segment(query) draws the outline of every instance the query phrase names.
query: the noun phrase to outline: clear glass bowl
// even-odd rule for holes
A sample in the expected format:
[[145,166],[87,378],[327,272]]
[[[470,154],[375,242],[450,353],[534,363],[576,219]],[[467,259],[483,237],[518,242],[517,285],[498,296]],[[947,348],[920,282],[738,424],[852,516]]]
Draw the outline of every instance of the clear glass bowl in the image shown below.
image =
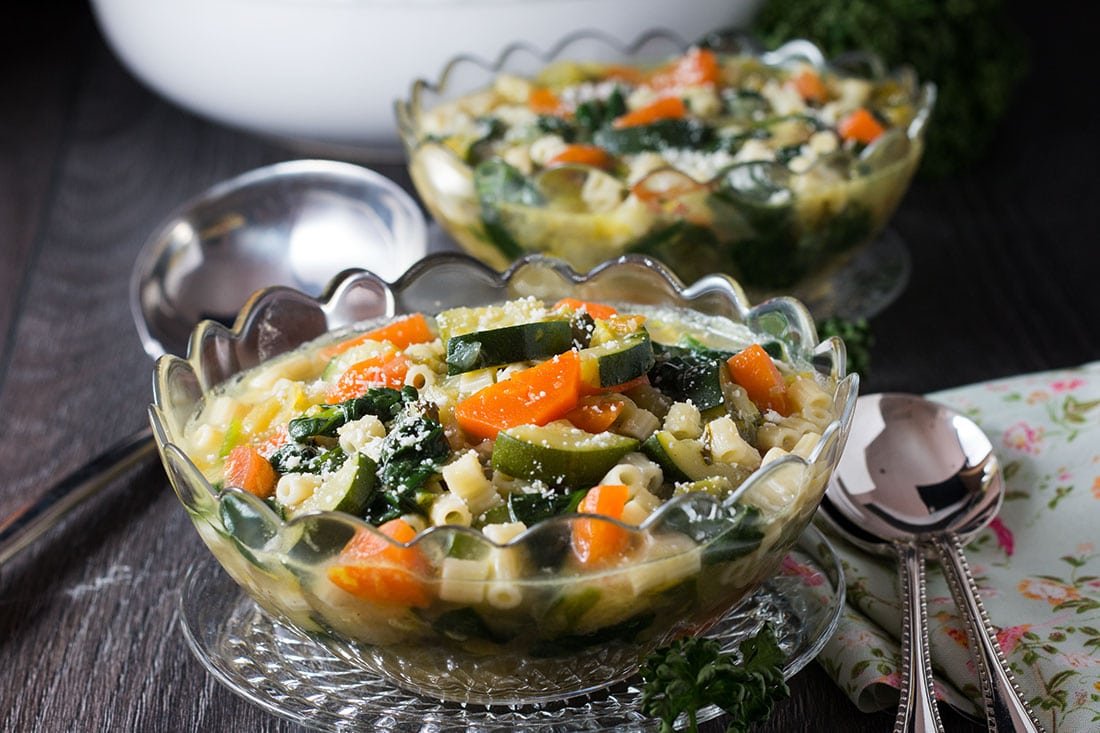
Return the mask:
[[[845,371],[844,345],[836,338],[819,343],[812,318],[798,302],[783,297],[750,307],[739,285],[726,276],[711,276],[686,287],[662,265],[645,257],[627,256],[580,275],[559,260],[532,255],[500,274],[465,254],[444,254],[423,259],[392,285],[365,270],[343,273],[320,300],[279,286],[256,293],[242,311],[233,329],[209,321],[197,326],[187,360],[168,355],[157,361],[151,420],[158,447],[172,485],[204,542],[232,578],[270,615],[320,643],[345,660],[430,698],[489,704],[507,704],[557,699],[595,690],[632,675],[648,652],[678,636],[705,632],[772,575],[812,518],[844,446],[859,382]],[[763,340],[782,342],[790,362],[812,366],[828,378],[837,416],[806,459],[790,454],[757,470],[743,484],[745,491],[781,484],[793,498],[766,515],[757,546],[742,552],[744,509],[701,492],[685,494],[663,504],[638,528],[613,522],[628,531],[634,546],[676,548],[661,555],[588,572],[565,573],[538,559],[568,544],[577,515],[561,516],[535,524],[506,545],[497,545],[475,529],[441,526],[423,531],[412,541],[427,560],[421,580],[429,588],[438,587],[441,563],[457,540],[469,554],[496,553],[515,556],[524,573],[512,580],[469,581],[478,618],[492,618],[492,630],[479,627],[470,609],[432,596],[427,607],[415,609],[375,604],[347,594],[327,579],[327,565],[356,531],[370,531],[391,542],[358,518],[334,512],[311,513],[284,522],[262,500],[233,488],[217,492],[181,448],[185,427],[210,389],[254,366],[335,329],[413,311],[434,313],[451,306],[486,304],[529,295],[547,299],[572,297],[616,303],[659,304],[686,308],[743,323]],[[603,600],[595,617],[584,606],[561,599],[583,599],[594,592]]]
[[[533,80],[560,61],[607,61],[646,67],[684,53],[689,44],[670,34],[653,31],[627,46],[595,31],[572,34],[546,52],[524,45],[512,46],[493,63],[463,55],[448,63],[436,81],[418,80],[397,107],[398,128],[407,152],[412,181],[434,219],[464,250],[501,269],[517,255],[536,252],[562,258],[581,271],[623,253],[638,252],[657,257],[688,282],[715,271],[735,276],[755,300],[778,292],[809,291],[840,268],[882,232],[905,193],[922,155],[925,129],[936,96],[933,84],[920,82],[910,67],[887,71],[877,57],[855,53],[828,61],[810,41],[794,41],[766,54],[748,35],[728,34],[712,40],[711,46],[724,55],[748,57],[762,68],[783,69],[798,64],[888,87],[902,119],[866,147],[822,153],[809,168],[796,173],[789,162],[745,160],[724,166],[701,181],[673,167],[656,168],[634,182],[624,172],[574,163],[534,169],[523,181],[532,195],[502,202],[487,199],[469,155],[460,155],[433,127],[432,114],[461,98],[484,93],[504,74]],[[594,204],[585,198],[592,189],[601,191]],[[468,114],[491,115],[479,107]]]

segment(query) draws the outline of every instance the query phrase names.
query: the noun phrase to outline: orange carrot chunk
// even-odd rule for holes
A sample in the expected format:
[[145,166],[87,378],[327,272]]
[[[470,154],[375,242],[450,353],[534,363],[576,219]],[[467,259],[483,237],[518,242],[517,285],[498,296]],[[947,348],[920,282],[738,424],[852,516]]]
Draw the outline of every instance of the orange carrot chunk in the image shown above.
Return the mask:
[[273,494],[277,480],[276,472],[268,460],[261,455],[259,451],[249,445],[238,445],[229,451],[224,464],[223,471],[225,485],[238,487],[261,498],[268,498]]
[[595,319],[605,320],[618,313],[617,309],[612,306],[600,303],[572,298],[563,298],[554,304],[554,309],[568,308],[575,311],[583,310]]
[[607,431],[618,418],[622,411],[624,403],[619,399],[609,398],[598,396],[583,396],[578,405],[568,412],[565,416],[575,427],[590,433],[598,434]]
[[810,102],[821,103],[827,98],[827,89],[819,74],[813,70],[808,68],[804,68],[791,79],[792,84],[803,99]]
[[[419,548],[398,546],[362,528],[346,545],[327,574],[331,582],[355,596],[379,603],[423,608],[430,604],[430,597],[424,582],[429,567]],[[396,518],[377,527],[379,532],[399,543],[409,543],[416,535],[415,531],[404,519]]]
[[670,65],[658,70],[650,76],[649,85],[655,89],[662,90],[719,83],[721,71],[718,56],[710,49],[692,48],[683,56]]
[[659,205],[666,202],[676,205],[685,197],[708,192],[709,188],[706,184],[697,182],[684,175],[665,176],[658,174],[652,174],[643,178],[631,186],[631,193],[647,204]]
[[753,344],[730,357],[727,362],[731,378],[745,389],[751,401],[761,410],[773,410],[782,415],[787,415],[790,411],[785,381],[768,353],[758,344]]
[[413,344],[433,341],[435,337],[424,315],[419,313],[415,313],[408,316],[394,321],[386,325],[360,335],[329,348],[326,352],[326,356],[331,357],[339,354],[368,341],[388,342],[398,349],[403,349]]
[[884,128],[867,109],[860,107],[838,122],[837,130],[839,135],[846,140],[854,140],[867,145],[884,133]]
[[618,81],[634,85],[642,84],[646,82],[646,73],[639,67],[627,64],[609,64],[603,67],[603,78],[608,81]]
[[529,92],[527,102],[529,108],[536,114],[558,116],[566,116],[569,112],[568,108],[552,90],[542,87],[535,87]]
[[459,402],[455,408],[455,417],[460,427],[471,436],[482,439],[494,439],[499,431],[506,428],[527,424],[542,425],[562,417],[579,402],[581,383],[581,367],[578,352],[570,350],[528,369],[513,374],[510,378],[485,387]]
[[399,388],[404,385],[408,369],[408,360],[401,352],[385,351],[354,364],[344,371],[326,395],[326,403],[337,404],[344,401],[362,396],[372,387],[384,387]]
[[671,96],[663,97],[648,105],[626,113],[613,121],[612,126],[618,129],[651,124],[657,121],[667,119],[683,119],[687,113],[686,107],[682,99]]
[[580,164],[602,169],[610,169],[614,164],[614,159],[612,155],[602,148],[594,145],[584,144],[572,144],[566,146],[563,150],[546,162],[546,168],[566,164]]
[[[598,565],[612,560],[626,549],[629,541],[627,530],[611,523],[599,520],[580,518],[573,523],[572,546],[575,555],[580,564],[586,566]],[[596,514],[621,521],[629,496],[628,486],[616,484],[602,484],[590,489],[578,506],[577,513]]]
[[288,428],[285,424],[278,427],[264,440],[256,446],[259,454],[268,459],[281,447],[290,441]]

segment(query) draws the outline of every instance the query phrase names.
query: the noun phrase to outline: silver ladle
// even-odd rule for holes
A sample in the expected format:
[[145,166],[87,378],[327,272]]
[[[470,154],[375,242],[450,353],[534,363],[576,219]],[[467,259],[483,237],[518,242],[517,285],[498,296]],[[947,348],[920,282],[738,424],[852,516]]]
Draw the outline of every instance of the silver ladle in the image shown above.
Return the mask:
[[858,399],[847,445],[822,503],[823,515],[862,545],[889,543],[898,553],[903,571],[903,607],[907,620],[902,637],[903,655],[908,653],[909,665],[903,669],[901,699],[894,731],[943,730],[931,691],[932,673],[928,647],[922,548],[934,546],[942,560],[954,598],[967,617],[985,703],[985,716],[989,729],[1004,733],[1042,730],[1009,669],[963,552],[963,539],[985,528],[999,510],[1005,490],[991,442],[975,423],[942,405],[911,394],[874,394]]
[[[265,166],[219,184],[181,206],[152,234],[136,259],[130,282],[130,309],[144,349],[154,359],[165,353],[185,354],[193,327],[202,319],[215,319],[231,326],[239,309],[254,291],[271,285],[286,285],[317,296],[340,271],[353,267],[366,268],[392,281],[427,252],[428,238],[424,217],[414,200],[394,182],[371,170],[336,161],[300,160]],[[0,522],[0,566],[65,517],[74,508],[153,453],[155,447],[148,426],[115,445]]]

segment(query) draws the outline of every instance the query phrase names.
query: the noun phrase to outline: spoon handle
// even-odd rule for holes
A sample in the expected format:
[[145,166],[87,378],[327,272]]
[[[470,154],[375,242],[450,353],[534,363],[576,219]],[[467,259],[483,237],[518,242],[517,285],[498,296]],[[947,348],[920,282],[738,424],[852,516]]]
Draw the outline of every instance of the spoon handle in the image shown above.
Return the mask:
[[899,558],[903,623],[901,643],[903,664],[902,668],[899,706],[893,733],[928,733],[934,731],[942,733],[943,729],[933,691],[933,675],[929,647],[924,556],[917,545],[911,542],[895,542],[894,546]]
[[958,534],[948,533],[935,537],[935,544],[944,566],[950,570],[946,575],[957,605],[965,612],[973,642],[971,649],[976,661],[985,703],[988,729],[1000,733],[1037,733],[1043,730],[1027,702],[1010,670],[1005,656],[996,639],[996,633],[978,593],[977,585],[963,551],[963,544]]
[[86,499],[96,494],[109,483],[150,454],[155,448],[151,429],[147,427],[116,445],[67,476],[38,497],[0,521],[0,568],[11,558],[45,532],[54,526],[72,510]]

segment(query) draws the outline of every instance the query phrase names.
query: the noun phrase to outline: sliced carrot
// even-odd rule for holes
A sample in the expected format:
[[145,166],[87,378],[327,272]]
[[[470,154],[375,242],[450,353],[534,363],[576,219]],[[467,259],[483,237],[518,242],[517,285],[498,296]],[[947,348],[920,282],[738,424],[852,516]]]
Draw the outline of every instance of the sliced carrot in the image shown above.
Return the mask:
[[660,120],[669,119],[682,119],[688,114],[684,102],[678,96],[663,97],[648,105],[631,111],[613,120],[612,126],[618,129],[651,124]]
[[459,402],[455,408],[455,417],[460,427],[471,436],[483,439],[494,439],[501,429],[528,424],[542,425],[562,417],[577,404],[580,397],[581,381],[580,357],[574,349],[558,355],[533,367],[513,374],[510,378],[485,387]]
[[635,183],[630,188],[631,193],[644,203],[648,204],[652,208],[658,208],[667,205],[674,207],[681,206],[684,198],[697,194],[705,194],[709,189],[707,184],[698,182],[683,173],[667,170],[651,173]]
[[816,103],[824,102],[828,94],[826,86],[818,73],[811,68],[804,68],[791,78],[791,82],[796,90],[804,100]]
[[418,312],[394,321],[386,325],[357,336],[327,349],[325,355],[330,358],[368,341],[389,342],[395,349],[403,349],[413,344],[430,342],[436,338],[424,315]]
[[569,114],[570,110],[551,89],[543,87],[535,87],[528,93],[527,105],[535,114],[558,116],[565,116]]
[[572,298],[563,298],[554,304],[554,309],[568,308],[574,311],[584,310],[589,315],[597,319],[605,320],[618,313],[617,309],[612,306],[600,303]]
[[335,404],[364,395],[371,387],[384,387],[399,388],[404,385],[409,366],[407,358],[401,352],[385,351],[352,365],[342,373],[326,395],[326,403]]
[[270,459],[270,456],[290,440],[288,429],[285,424],[278,427],[270,436],[260,443],[256,445],[258,452],[264,457]]
[[625,64],[609,64],[603,67],[602,72],[603,79],[610,81],[619,81],[634,85],[641,84],[646,82],[646,74],[638,67]]
[[773,410],[782,415],[787,415],[790,411],[786,383],[769,354],[758,344],[753,344],[730,357],[727,362],[731,378],[745,389],[750,399],[761,410]]
[[684,55],[671,64],[658,70],[651,75],[648,82],[653,89],[663,90],[711,84],[717,84],[720,80],[721,71],[717,55],[709,49],[692,48]]
[[[625,550],[629,541],[627,530],[611,523],[599,520],[582,518],[575,521],[572,534],[572,547],[575,555],[581,565],[588,566],[602,564],[611,560]],[[628,486],[618,484],[601,484],[590,489],[577,507],[578,513],[597,514],[621,521],[629,496]]]
[[867,145],[884,133],[884,127],[867,109],[860,107],[838,122],[837,130],[839,135],[846,140],[854,140]]
[[[396,545],[368,530],[361,529],[346,545],[327,574],[331,582],[357,597],[380,603],[419,607],[430,606],[430,596],[425,585],[425,578],[429,569],[428,564],[419,548]],[[416,532],[404,519],[396,518],[378,526],[378,532],[404,545],[416,537]]]
[[249,445],[238,445],[229,451],[223,467],[224,485],[238,487],[261,498],[268,498],[273,494],[277,480],[277,474],[268,460],[261,455],[257,449]]
[[611,398],[601,395],[582,396],[577,406],[564,415],[574,426],[587,432],[596,434],[605,432],[612,426],[622,412],[624,405],[622,398]]
[[582,164],[606,170],[611,168],[614,164],[614,157],[604,149],[595,145],[581,144],[572,144],[566,146],[563,150],[546,162],[546,168],[566,164]]

